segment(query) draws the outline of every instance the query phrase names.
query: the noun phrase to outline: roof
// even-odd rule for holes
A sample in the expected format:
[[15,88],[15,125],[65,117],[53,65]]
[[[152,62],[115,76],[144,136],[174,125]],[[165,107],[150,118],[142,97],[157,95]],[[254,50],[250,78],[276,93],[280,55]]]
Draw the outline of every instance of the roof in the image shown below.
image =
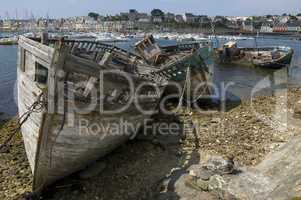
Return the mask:
[[299,21],[294,21],[296,22],[291,22],[286,25],[289,27],[301,27],[301,22]]

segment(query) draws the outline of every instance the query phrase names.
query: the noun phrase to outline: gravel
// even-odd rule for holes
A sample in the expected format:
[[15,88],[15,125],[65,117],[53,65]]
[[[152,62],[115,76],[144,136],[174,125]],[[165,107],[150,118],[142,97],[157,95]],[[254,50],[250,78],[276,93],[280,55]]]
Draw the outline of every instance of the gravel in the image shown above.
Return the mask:
[[[168,142],[170,138],[154,138],[158,142],[138,140],[128,142],[103,159],[107,166],[99,175],[84,181],[76,174],[61,181],[51,187],[43,194],[42,198],[48,200],[97,199],[101,200],[156,199],[157,192],[163,191],[159,183],[169,178],[167,189],[172,190],[174,181],[171,177],[180,177],[191,165],[198,164],[208,155],[218,155],[234,161],[242,165],[253,166],[261,162],[266,155],[288,140],[291,136],[297,132],[295,127],[285,131],[281,131],[257,118],[250,106],[250,102],[245,101],[240,105],[225,114],[220,112],[208,114],[201,113],[194,111],[188,115],[197,127],[196,135],[189,133],[184,141],[181,137]],[[7,200],[13,200],[22,194],[31,191],[32,175],[29,166],[20,134],[14,140],[8,153],[0,153],[0,199]],[[265,115],[267,119],[272,119],[276,101],[274,97],[259,97],[253,102],[257,112]],[[290,89],[289,94],[289,102],[288,113],[294,114],[294,106],[301,98],[301,89]],[[0,123],[0,143],[4,141],[15,126],[14,120]],[[167,121],[174,121],[173,118],[167,117]],[[182,113],[186,118],[188,113]]]

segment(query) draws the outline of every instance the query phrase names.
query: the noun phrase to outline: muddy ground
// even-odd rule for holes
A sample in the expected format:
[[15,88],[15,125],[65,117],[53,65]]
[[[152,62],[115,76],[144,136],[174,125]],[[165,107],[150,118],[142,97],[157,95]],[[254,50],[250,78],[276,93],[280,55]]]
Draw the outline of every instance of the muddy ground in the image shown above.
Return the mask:
[[[178,137],[172,136],[140,137],[123,145],[102,160],[107,166],[101,174],[87,180],[79,178],[79,174],[75,174],[51,187],[42,195],[43,199],[51,200],[58,199],[62,200],[83,199],[111,200],[142,199],[158,199],[157,194],[162,190],[161,183],[168,175],[173,174],[174,179],[181,176],[192,165],[197,164],[208,156],[213,155],[220,155],[241,165],[254,166],[261,162],[269,152],[276,150],[278,146],[286,142],[293,136],[298,134],[299,128],[293,119],[294,107],[297,101],[301,101],[301,89],[290,89],[288,96],[288,110],[283,105],[275,117],[276,99],[272,97],[257,97],[252,104],[248,101],[242,102],[227,112],[200,112],[196,110],[182,112],[172,117],[160,116],[155,121],[163,121],[183,123],[192,119],[197,131],[194,133],[189,131]],[[11,200],[18,198],[22,194],[31,191],[32,178],[20,134],[14,140],[9,151],[0,154],[0,199]],[[15,122],[11,120],[2,122],[0,138],[1,144],[15,126]],[[289,113],[289,123],[287,129],[283,129],[281,122],[276,122],[285,113]],[[220,195],[203,193],[205,199],[219,199]],[[258,114],[264,115],[264,118],[259,119]],[[169,189],[173,189],[172,183]],[[255,108],[257,114],[253,113]]]

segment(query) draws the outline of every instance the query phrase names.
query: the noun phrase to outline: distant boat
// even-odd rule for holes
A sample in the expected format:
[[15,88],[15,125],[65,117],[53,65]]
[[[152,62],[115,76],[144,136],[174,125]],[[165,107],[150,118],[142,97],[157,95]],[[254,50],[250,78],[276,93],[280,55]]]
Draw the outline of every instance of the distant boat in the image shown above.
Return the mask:
[[273,69],[277,69],[282,68],[287,66],[291,63],[292,57],[294,52],[292,48],[288,47],[281,46],[273,47],[269,47],[247,48],[238,48],[236,42],[230,41],[221,47],[215,50],[216,57],[219,63],[239,64],[244,65],[250,65],[258,67]]
[[16,37],[12,37],[8,38],[1,38],[0,41],[0,45],[17,45],[18,43],[18,38]]

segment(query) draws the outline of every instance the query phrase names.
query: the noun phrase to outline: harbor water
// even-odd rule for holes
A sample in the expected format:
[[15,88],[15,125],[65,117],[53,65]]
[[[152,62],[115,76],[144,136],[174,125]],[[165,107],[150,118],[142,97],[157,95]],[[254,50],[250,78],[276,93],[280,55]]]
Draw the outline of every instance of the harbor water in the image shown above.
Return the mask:
[[[222,83],[225,85],[230,84],[228,91],[240,98],[250,98],[250,94],[257,83],[266,78],[271,78],[275,72],[271,70],[249,67],[233,65],[229,65],[225,66],[214,64],[213,77],[214,82],[218,87]],[[0,46],[0,112],[2,116],[4,113],[10,116],[14,116],[17,112],[16,99],[16,92],[15,88],[16,78],[17,46]],[[282,70],[282,73],[286,73],[290,87],[299,86],[301,85],[301,41],[288,39],[283,37],[275,38],[271,38],[267,37],[263,38],[260,37],[255,40],[250,39],[238,41],[238,45],[243,47],[268,46],[288,46],[294,48],[294,55],[291,66],[286,70]],[[134,41],[120,44],[119,45],[124,48],[129,48],[133,45]],[[263,92],[263,95],[271,95],[273,91],[268,89]],[[160,41],[161,46],[162,45],[172,44],[172,42]],[[220,44],[227,41],[218,40]]]

